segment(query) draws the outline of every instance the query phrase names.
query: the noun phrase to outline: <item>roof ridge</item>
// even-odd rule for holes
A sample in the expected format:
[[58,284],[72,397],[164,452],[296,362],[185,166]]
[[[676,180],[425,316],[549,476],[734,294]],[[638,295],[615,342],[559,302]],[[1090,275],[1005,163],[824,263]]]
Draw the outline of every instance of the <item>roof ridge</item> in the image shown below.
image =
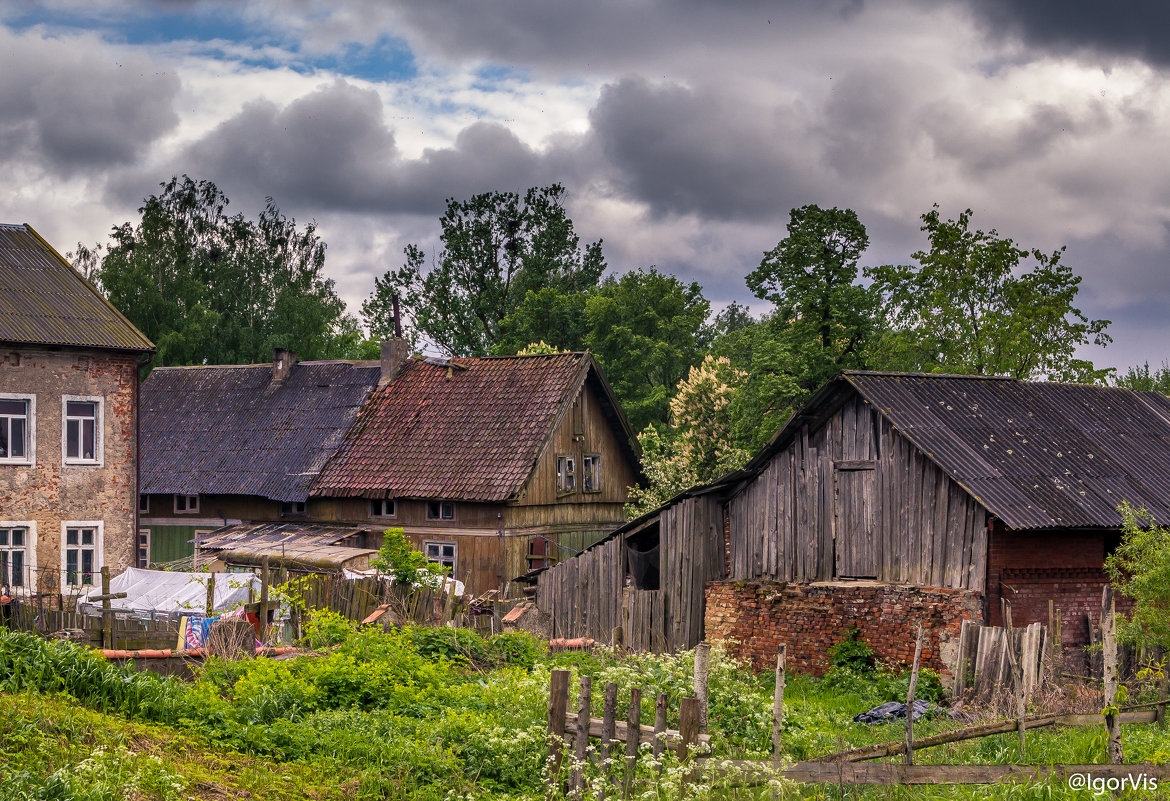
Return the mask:
[[[888,377],[959,379],[1005,381],[1022,381],[1009,376],[1002,376],[971,374],[932,373],[918,372],[886,371],[870,370],[843,370],[842,375],[854,375]],[[1029,383],[1049,383],[1047,382],[1025,382]]]

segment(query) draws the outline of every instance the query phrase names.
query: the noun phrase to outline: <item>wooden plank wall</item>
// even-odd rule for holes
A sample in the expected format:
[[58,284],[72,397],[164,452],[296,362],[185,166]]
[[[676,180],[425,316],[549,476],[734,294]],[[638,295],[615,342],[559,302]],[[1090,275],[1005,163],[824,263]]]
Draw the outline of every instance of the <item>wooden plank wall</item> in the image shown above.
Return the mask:
[[[789,445],[774,456],[768,466],[728,502],[731,548],[731,576],[738,580],[761,578],[801,582],[838,579],[838,547],[851,564],[874,564],[877,580],[938,587],[984,590],[986,572],[986,511],[856,394],[823,422],[805,425]],[[848,482],[860,492],[872,493],[872,535],[862,537],[841,522],[837,493],[837,463],[851,463],[874,460],[873,482]]]
[[589,637],[604,643],[610,642],[614,626],[625,627],[627,644],[636,650],[669,651],[692,647],[703,639],[704,584],[725,574],[722,529],[722,505],[717,497],[709,495],[686,499],[663,511],[659,519],[660,590],[636,590],[626,586],[626,545],[623,537],[616,537],[540,573],[537,591],[537,608],[551,616],[553,637]]

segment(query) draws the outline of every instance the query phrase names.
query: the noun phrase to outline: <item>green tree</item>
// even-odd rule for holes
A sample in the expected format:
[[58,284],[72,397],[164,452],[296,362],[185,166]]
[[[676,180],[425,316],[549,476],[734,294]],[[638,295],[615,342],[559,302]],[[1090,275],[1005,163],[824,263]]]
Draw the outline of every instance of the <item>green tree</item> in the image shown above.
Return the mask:
[[703,357],[707,336],[705,324],[711,308],[697,283],[684,284],[676,278],[651,269],[630,271],[618,277],[610,277],[588,295],[585,311],[587,326],[586,343],[599,360],[635,429],[642,430],[652,422],[664,424],[668,421],[669,402],[678,384]]
[[356,320],[345,313],[345,305],[336,294],[333,281],[323,276],[325,247],[312,223],[301,229],[269,199],[256,220],[225,214],[229,199],[211,182],[194,180],[185,175],[160,185],[162,191],[145,199],[137,225],[128,222],[114,228],[108,245],[88,249],[80,246],[74,257],[114,304],[159,347],[155,365],[210,363],[249,363],[269,360],[274,347],[292,348],[303,358],[322,358],[351,355],[361,340]]
[[[955,220],[942,220],[937,205],[921,217],[930,243],[929,249],[912,254],[918,265],[886,265],[865,270],[883,296],[887,318],[898,334],[905,368],[932,371],[1008,375],[1012,377],[1101,382],[1110,371],[1096,369],[1090,361],[1074,358],[1075,348],[1086,343],[1105,345],[1112,339],[1104,332],[1110,321],[1089,319],[1074,305],[1081,278],[1061,262],[1063,247],[1048,255],[1037,249],[1027,250],[994,231],[971,230],[971,209],[967,209]],[[1031,270],[1018,274],[1029,257],[1035,262]]]
[[858,261],[869,240],[864,226],[852,210],[807,205],[791,210],[786,237],[764,255],[759,267],[747,276],[747,284],[756,296],[775,305],[775,320],[784,326],[787,345],[806,365],[806,379],[811,386],[818,386],[844,368],[866,367],[864,349],[876,330],[878,299],[872,290],[857,283],[859,275]]
[[1145,362],[1143,366],[1135,367],[1131,366],[1124,375],[1114,377],[1114,385],[1136,391],[1155,391],[1170,396],[1170,364],[1164,361],[1162,367],[1152,371],[1149,362]]
[[[559,295],[576,295],[596,286],[605,267],[600,240],[583,247],[563,206],[564,188],[557,184],[528,190],[523,198],[512,192],[481,193],[463,201],[451,198],[440,221],[442,250],[428,269],[424,251],[413,243],[405,249],[405,266],[378,279],[371,297],[363,304],[362,315],[373,337],[386,336],[389,318],[386,312],[391,294],[398,293],[403,310],[412,320],[412,338],[421,337],[451,355],[483,356],[497,350],[510,330],[512,350],[539,338],[556,344],[553,330],[539,330],[535,321],[504,321],[527,301],[535,308],[560,309]],[[559,325],[558,311],[548,311],[549,325]]]
[[1170,529],[1154,524],[1146,509],[1135,509],[1124,503],[1119,507],[1122,517],[1122,539],[1118,548],[1106,558],[1104,568],[1111,582],[1119,593],[1132,599],[1133,605],[1129,615],[1119,615],[1119,637],[1124,641],[1140,645],[1170,648]]

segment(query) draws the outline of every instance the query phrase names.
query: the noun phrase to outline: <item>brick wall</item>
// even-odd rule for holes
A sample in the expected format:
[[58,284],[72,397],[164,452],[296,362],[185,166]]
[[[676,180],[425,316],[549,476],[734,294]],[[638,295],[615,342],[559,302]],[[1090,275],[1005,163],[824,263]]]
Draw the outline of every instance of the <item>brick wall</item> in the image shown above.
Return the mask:
[[914,653],[914,624],[921,620],[926,630],[922,664],[944,671],[955,656],[961,621],[982,619],[982,595],[965,590],[929,589],[869,582],[850,582],[795,585],[769,581],[717,581],[708,583],[706,593],[705,631],[707,640],[730,640],[732,654],[749,659],[758,671],[773,668],[778,643],[786,643],[788,664],[796,671],[821,674],[829,667],[827,648],[846,638],[846,631],[855,626],[883,663],[911,663]]
[[[1090,643],[1086,614],[1094,627],[1099,625],[1102,592],[1107,580],[1102,568],[1107,545],[1118,538],[1117,532],[1064,530],[1050,531],[1008,531],[1000,521],[994,521],[989,538],[988,581],[988,618],[993,625],[1002,625],[1000,598],[1012,602],[1013,625],[1018,626],[1034,622],[1048,623],[1048,602],[1052,599],[1061,619],[1062,639],[1066,647],[1078,648]],[[1118,609],[1124,611],[1129,607],[1124,599],[1118,599]]]
[[[136,472],[134,458],[137,356],[131,353],[75,350],[0,348],[0,392],[35,396],[35,465],[0,464],[0,520],[35,523],[36,563],[41,569],[60,565],[63,521],[102,521],[103,560],[116,573],[134,563],[135,549],[134,525],[137,502]],[[66,395],[103,398],[102,459],[101,465],[64,465],[62,451],[62,399]]]

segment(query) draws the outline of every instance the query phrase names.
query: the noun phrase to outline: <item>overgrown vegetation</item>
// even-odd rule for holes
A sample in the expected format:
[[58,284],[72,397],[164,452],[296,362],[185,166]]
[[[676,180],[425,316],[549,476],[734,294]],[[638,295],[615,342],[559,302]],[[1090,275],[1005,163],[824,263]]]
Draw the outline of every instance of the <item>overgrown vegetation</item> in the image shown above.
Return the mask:
[[[195,682],[186,683],[116,666],[79,646],[0,630],[0,713],[6,721],[6,736],[0,739],[0,799],[155,799],[223,797],[405,799],[543,797],[547,690],[551,669],[562,668],[593,677],[595,689],[612,680],[619,685],[619,707],[633,686],[643,688],[643,721],[653,721],[656,693],[669,696],[670,726],[677,726],[678,701],[692,692],[694,654],[619,656],[605,652],[548,654],[540,641],[523,633],[486,638],[455,629],[360,629],[336,615],[320,612],[306,624],[306,638],[317,651],[291,660],[210,661]],[[901,725],[868,727],[850,722],[853,715],[880,703],[905,697],[905,675],[871,663],[868,647],[853,636],[833,650],[834,670],[824,680],[792,675],[787,688],[783,734],[785,757],[796,760],[901,737]],[[766,758],[770,749],[771,675],[754,676],[716,647],[710,664],[710,729],[716,758]],[[1101,762],[1106,757],[1103,731],[1096,729],[1029,732],[1027,754],[1020,755],[1014,734],[949,745],[915,755],[920,763]],[[701,779],[685,798],[767,798],[772,789],[789,798],[836,798],[833,787],[730,788]],[[670,755],[661,766],[642,760],[640,798],[681,798],[685,773]],[[1160,762],[1170,759],[1170,737],[1150,725],[1124,728],[1127,759]],[[851,793],[854,798],[987,798],[987,788],[878,788]],[[1059,784],[997,788],[995,798],[1080,798]],[[919,722],[919,736],[962,725],[944,717]],[[920,678],[920,694],[926,696],[938,682]],[[594,715],[601,715],[602,692],[594,692]]]

